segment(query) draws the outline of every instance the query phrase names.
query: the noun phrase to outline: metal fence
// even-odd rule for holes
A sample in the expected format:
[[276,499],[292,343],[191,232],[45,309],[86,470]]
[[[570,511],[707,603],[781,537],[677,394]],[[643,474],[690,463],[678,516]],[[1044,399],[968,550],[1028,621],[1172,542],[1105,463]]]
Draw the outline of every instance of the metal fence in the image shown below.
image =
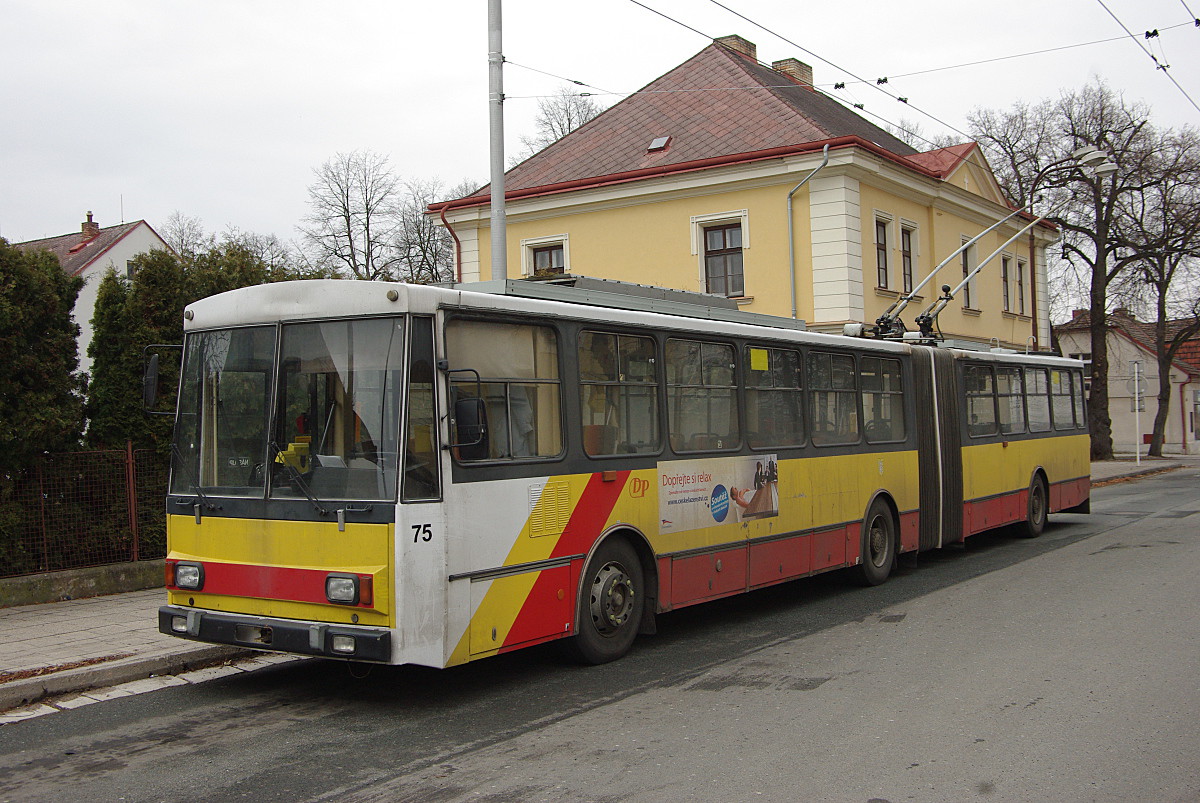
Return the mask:
[[152,450],[134,450],[131,446],[123,450],[47,454],[39,463],[0,486],[0,577],[165,557],[166,551],[164,503],[167,479],[166,458]]

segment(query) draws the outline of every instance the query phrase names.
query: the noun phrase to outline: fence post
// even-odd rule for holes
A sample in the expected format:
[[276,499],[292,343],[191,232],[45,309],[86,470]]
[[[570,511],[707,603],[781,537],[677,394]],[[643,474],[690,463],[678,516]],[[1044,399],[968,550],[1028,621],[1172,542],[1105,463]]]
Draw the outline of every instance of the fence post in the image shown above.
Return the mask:
[[43,463],[45,459],[44,454],[38,458],[37,468],[38,490],[40,514],[41,548],[42,546],[41,571],[48,571],[48,551],[45,506],[46,495],[44,488]]
[[136,486],[136,473],[132,440],[127,440],[126,453],[126,472],[127,504],[130,528],[132,535],[132,553],[131,560],[135,561],[139,560],[139,541],[138,518]]

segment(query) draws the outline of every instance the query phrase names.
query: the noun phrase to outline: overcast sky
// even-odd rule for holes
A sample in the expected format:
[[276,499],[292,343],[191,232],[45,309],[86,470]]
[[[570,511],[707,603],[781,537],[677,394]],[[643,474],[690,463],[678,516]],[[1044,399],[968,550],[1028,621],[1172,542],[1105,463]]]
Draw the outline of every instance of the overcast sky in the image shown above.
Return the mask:
[[[339,151],[369,149],[385,154],[400,176],[484,183],[487,177],[487,0],[316,2],[305,0],[104,0],[0,0],[0,236],[16,242],[77,231],[88,209],[102,226],[140,219],[160,226],[174,210],[198,218],[213,232],[229,226],[291,240],[305,212],[312,169]],[[580,80],[612,93],[597,99],[608,106],[695,54],[713,37],[736,33],[756,43],[764,63],[793,56],[813,65],[818,87],[848,81],[836,94],[889,121],[916,120],[926,134],[954,133],[919,110],[965,132],[965,114],[974,107],[1006,108],[1018,100],[1037,101],[1100,77],[1129,98],[1150,103],[1159,126],[1200,125],[1200,113],[1105,10],[1105,5],[1161,60],[1190,97],[1200,103],[1200,29],[1190,24],[1200,0],[1032,0],[985,4],[934,2],[720,0],[762,29],[708,0],[638,0],[697,30],[698,34],[629,0],[503,0],[508,153],[531,131],[537,96],[554,92],[563,82],[526,68]],[[938,68],[1117,37],[1121,40],[953,69]],[[889,76],[888,91],[909,98],[909,107],[876,91],[873,79]],[[870,81],[862,84],[821,59]],[[1149,28],[1161,31],[1157,41],[1141,37]]]

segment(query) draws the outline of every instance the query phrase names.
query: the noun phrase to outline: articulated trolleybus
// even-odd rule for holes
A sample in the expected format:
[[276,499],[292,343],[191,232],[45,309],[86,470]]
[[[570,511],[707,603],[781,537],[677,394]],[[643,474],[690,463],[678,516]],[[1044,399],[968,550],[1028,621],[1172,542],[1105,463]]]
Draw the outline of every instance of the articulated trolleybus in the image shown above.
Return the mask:
[[625,655],[638,633],[653,632],[658,613],[832,570],[847,569],[866,585],[885,582],[901,553],[939,548],[1011,523],[1036,537],[1050,512],[1088,509],[1089,465],[1081,365],[1078,361],[816,334],[793,321],[685,303],[526,281],[485,283],[476,290],[348,281],[302,281],[244,288],[188,306],[168,500],[168,603],[158,613],[161,632],[193,640],[354,661],[446,667],[562,638],[583,661],[599,663]]

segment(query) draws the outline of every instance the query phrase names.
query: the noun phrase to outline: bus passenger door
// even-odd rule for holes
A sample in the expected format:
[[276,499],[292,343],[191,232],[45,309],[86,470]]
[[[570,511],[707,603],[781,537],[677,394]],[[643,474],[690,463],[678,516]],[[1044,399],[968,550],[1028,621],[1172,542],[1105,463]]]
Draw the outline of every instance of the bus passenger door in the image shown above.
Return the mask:
[[399,487],[399,497],[394,544],[396,599],[395,622],[400,661],[443,667],[446,614],[445,594],[448,532],[444,512],[435,380],[436,376],[433,342],[433,322],[432,318],[412,317],[410,321]]

